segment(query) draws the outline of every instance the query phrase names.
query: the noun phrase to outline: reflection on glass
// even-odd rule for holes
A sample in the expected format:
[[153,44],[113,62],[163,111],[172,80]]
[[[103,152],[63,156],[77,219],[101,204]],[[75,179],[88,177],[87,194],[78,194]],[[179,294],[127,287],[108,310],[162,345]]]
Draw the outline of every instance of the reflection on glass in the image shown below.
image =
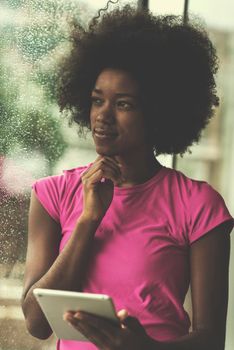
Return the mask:
[[[5,0],[0,3],[0,29],[1,33],[0,50],[0,217],[0,349],[18,350],[23,349],[55,349],[54,338],[41,342],[32,338],[26,331],[22,313],[19,305],[26,247],[27,228],[26,223],[31,183],[37,178],[59,172],[64,168],[80,165],[93,159],[94,152],[90,139],[78,141],[75,130],[68,129],[61,119],[55,101],[56,80],[57,66],[70,47],[67,41],[68,25],[75,16],[83,26],[98,9],[107,3],[103,0],[86,1],[70,0],[55,0],[51,1],[31,0]],[[190,10],[201,15],[211,23],[210,32],[218,49],[220,60],[220,72],[217,80],[221,104],[216,116],[205,133],[200,145],[192,148],[192,154],[178,160],[178,167],[191,177],[205,179],[224,195],[230,208],[234,208],[234,188],[232,177],[234,166],[233,103],[231,97],[233,88],[234,50],[233,17],[230,2],[204,1],[203,0],[190,1]],[[162,1],[150,0],[151,10],[157,13],[182,13],[183,1]],[[230,331],[226,350],[234,349],[233,336]],[[233,287],[231,286],[230,306],[233,311]],[[229,317],[228,329],[233,329],[233,317]],[[128,2],[121,0],[120,4]],[[217,21],[222,19],[222,24]]]
[[45,342],[34,338],[27,333],[21,309],[19,305],[27,240],[27,215],[32,181],[36,179],[58,172],[63,168],[81,165],[88,160],[93,158],[94,150],[89,139],[80,141],[77,136],[76,130],[69,129],[66,122],[62,120],[55,100],[58,65],[70,48],[68,38],[70,25],[75,18],[81,25],[85,26],[98,9],[105,6],[106,1],[54,0],[50,1],[32,0],[5,0],[0,3],[0,29],[1,33],[0,50],[0,346],[0,350],[41,349],[55,349],[54,337]]

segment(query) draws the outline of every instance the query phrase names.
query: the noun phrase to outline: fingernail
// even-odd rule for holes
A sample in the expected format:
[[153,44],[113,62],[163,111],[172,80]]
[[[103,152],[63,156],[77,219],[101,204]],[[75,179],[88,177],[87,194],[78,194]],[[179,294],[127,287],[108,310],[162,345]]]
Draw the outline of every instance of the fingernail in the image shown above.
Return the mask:
[[75,318],[81,320],[82,318],[82,317],[81,313],[77,312],[74,316]]
[[63,316],[63,320],[69,323],[72,321],[72,316],[69,314],[64,314]]

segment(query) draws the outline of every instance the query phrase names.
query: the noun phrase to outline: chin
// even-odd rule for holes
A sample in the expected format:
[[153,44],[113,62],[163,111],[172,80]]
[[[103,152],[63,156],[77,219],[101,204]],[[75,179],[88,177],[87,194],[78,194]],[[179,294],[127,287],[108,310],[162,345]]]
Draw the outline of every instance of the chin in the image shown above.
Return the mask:
[[114,149],[107,148],[109,147],[104,147],[96,146],[96,153],[102,156],[116,156],[118,155],[118,151],[117,153]]

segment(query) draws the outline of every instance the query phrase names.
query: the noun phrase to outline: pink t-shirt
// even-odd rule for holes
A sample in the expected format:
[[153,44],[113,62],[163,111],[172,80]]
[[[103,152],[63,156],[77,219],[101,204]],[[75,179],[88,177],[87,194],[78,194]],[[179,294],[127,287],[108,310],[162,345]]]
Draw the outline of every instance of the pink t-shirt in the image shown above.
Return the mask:
[[[190,323],[189,317],[182,306],[190,283],[189,266],[189,246],[216,226],[228,220],[234,221],[227,208],[221,195],[205,182],[191,179],[179,171],[163,166],[151,179],[144,183],[127,188],[114,187],[114,195],[113,200],[95,235],[92,247],[92,253],[88,266],[83,266],[86,270],[86,276],[83,286],[83,292],[100,293],[110,295],[113,299],[117,311],[123,308],[127,309],[129,314],[137,318],[141,323],[150,337],[160,341],[169,341],[189,333]],[[76,222],[82,211],[83,204],[81,174],[87,166],[64,171],[63,175],[47,177],[39,180],[33,185],[36,195],[51,217],[61,225],[62,231],[60,251],[63,249],[70,236]],[[60,340],[58,344],[58,350],[96,350],[96,346],[89,342],[83,342]]]

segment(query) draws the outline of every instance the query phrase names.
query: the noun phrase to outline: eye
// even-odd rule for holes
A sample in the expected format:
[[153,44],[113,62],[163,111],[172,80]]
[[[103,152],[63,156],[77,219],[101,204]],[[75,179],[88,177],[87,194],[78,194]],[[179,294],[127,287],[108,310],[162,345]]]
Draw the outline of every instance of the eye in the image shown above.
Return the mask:
[[121,109],[128,110],[132,109],[133,107],[133,106],[130,102],[126,101],[118,101],[117,104],[117,106],[121,108]]
[[91,96],[91,104],[93,105],[100,106],[102,103],[103,102],[101,98],[100,100],[100,98],[95,96]]

